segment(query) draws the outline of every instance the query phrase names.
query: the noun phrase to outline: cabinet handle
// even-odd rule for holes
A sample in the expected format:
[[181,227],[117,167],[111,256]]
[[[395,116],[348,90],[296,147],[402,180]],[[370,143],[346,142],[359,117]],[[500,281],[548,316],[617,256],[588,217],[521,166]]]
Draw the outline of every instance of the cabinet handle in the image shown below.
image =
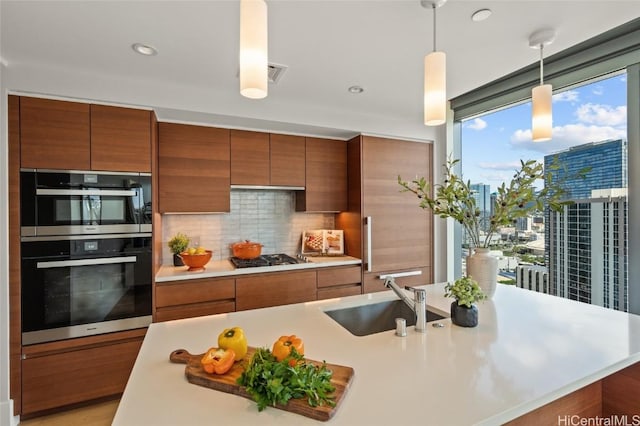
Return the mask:
[[87,266],[100,265],[113,264],[134,263],[138,260],[136,256],[127,256],[123,257],[99,258],[73,260],[51,261],[36,262],[37,269],[43,269],[65,267]]
[[422,271],[420,270],[414,270],[416,271],[411,271],[395,273],[379,275],[381,276],[377,277],[381,280],[384,280],[388,278],[398,278],[411,276],[415,276],[422,275]]
[[36,195],[59,196],[110,196],[129,197],[133,197],[138,194],[136,190],[116,190],[94,189],[36,189]]
[[372,225],[372,217],[368,215],[365,219],[366,233],[366,240],[367,238],[366,247],[366,271],[371,273],[372,269],[372,252],[371,247]]

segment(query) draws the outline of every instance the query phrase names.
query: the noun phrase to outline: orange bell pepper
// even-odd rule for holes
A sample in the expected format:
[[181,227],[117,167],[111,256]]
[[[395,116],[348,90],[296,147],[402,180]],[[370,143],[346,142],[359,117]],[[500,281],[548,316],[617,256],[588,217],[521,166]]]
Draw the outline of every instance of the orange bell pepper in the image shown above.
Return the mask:
[[294,335],[288,336],[282,336],[274,343],[273,347],[272,352],[278,361],[281,361],[287,358],[291,353],[292,348],[295,348],[296,352],[301,355],[304,355],[304,345],[302,339],[301,339]]
[[210,348],[202,358],[201,363],[205,371],[210,374],[224,374],[231,369],[235,360],[235,353],[232,349]]

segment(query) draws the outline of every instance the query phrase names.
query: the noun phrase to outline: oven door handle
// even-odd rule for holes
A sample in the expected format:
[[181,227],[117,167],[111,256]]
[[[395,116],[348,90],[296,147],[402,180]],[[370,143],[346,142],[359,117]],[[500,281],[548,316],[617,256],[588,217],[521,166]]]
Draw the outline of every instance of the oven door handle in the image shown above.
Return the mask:
[[45,195],[54,196],[58,195],[67,196],[125,196],[132,197],[138,194],[136,190],[114,190],[92,189],[41,189],[36,189],[36,195]]
[[94,258],[92,259],[65,260],[61,261],[49,261],[37,262],[36,269],[43,269],[65,267],[81,266],[104,265],[111,264],[134,263],[138,260],[136,256],[126,256],[124,257]]

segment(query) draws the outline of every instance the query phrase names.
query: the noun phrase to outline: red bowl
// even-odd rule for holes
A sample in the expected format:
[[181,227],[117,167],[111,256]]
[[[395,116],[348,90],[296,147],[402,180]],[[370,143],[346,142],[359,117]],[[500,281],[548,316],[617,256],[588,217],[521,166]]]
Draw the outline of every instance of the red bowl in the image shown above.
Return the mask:
[[184,264],[189,267],[187,271],[198,271],[206,269],[204,266],[209,262],[212,256],[212,250],[206,250],[205,253],[199,254],[189,254],[186,252],[184,252],[179,255],[182,259]]

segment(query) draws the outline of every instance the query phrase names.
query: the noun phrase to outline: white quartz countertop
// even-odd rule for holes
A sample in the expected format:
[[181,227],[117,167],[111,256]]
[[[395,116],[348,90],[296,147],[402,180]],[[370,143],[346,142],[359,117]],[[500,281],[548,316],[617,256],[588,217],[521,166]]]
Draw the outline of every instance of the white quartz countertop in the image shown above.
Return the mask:
[[327,267],[351,265],[358,265],[362,262],[360,259],[348,256],[319,256],[317,257],[307,257],[308,261],[296,264],[259,267],[237,268],[227,259],[211,261],[205,266],[205,270],[201,271],[188,271],[188,266],[176,267],[169,265],[162,265],[156,276],[156,282],[162,282],[215,277],[234,276],[248,274],[289,271]]
[[[500,284],[493,299],[479,304],[479,325],[473,329],[454,326],[449,319],[441,320],[442,328],[427,326],[426,333],[418,333],[410,326],[405,337],[397,337],[393,330],[363,337],[353,336],[322,311],[379,302],[398,298],[391,291],[386,292],[152,324],[149,329],[120,403],[113,424],[119,426],[148,424],[159,425],[209,425],[221,422],[227,425],[301,425],[322,423],[305,417],[271,408],[258,412],[254,401],[188,383],[184,375],[185,365],[169,363],[169,353],[181,347],[196,355],[217,344],[217,335],[225,328],[238,325],[244,329],[251,346],[270,346],[282,334],[296,334],[304,339],[306,357],[352,367],[356,370],[353,382],[336,414],[328,423],[338,425],[492,425],[501,424],[640,361],[640,317]],[[452,299],[443,298],[443,284],[427,285],[427,304],[436,310],[447,312]]]

